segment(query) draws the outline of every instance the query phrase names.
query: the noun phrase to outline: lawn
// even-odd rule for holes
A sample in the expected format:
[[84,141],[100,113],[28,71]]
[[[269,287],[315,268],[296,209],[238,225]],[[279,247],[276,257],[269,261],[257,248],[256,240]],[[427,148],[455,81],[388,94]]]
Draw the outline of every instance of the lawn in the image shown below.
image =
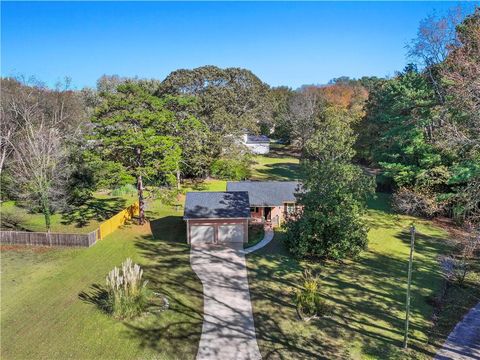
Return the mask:
[[272,145],[271,152],[266,155],[256,155],[253,159],[254,163],[252,167],[252,180],[298,180],[299,159],[293,155],[292,151],[283,145]]
[[[93,198],[89,200],[83,205],[71,207],[71,210],[60,213],[56,213],[51,216],[51,232],[74,233],[87,233],[97,229],[100,223],[111,217],[132,203],[136,200],[136,195],[114,196],[109,195],[106,193],[96,193]],[[2,228],[13,228],[17,230],[32,231],[45,231],[45,222],[43,214],[39,213],[33,213],[26,208],[16,205],[14,201],[7,201],[0,204],[0,213],[2,220]]]
[[[428,358],[434,354],[434,346],[428,343],[433,308],[429,299],[440,290],[442,283],[437,260],[438,255],[447,252],[446,233],[428,222],[404,216],[398,216],[389,212],[388,199],[386,195],[379,194],[378,198],[370,203],[370,209],[366,220],[370,224],[369,247],[357,260],[340,263],[314,264],[296,261],[290,257],[283,246],[281,233],[277,233],[275,238],[266,248],[248,257],[249,278],[258,340],[263,358],[282,359],[342,358],[371,359]],[[334,305],[334,314],[330,317],[305,323],[297,320],[295,309],[292,305],[292,294],[305,267],[311,268],[322,277],[322,293],[327,301]],[[413,277],[411,331],[411,350],[405,353],[399,349],[403,339],[405,291],[406,276],[409,248],[409,238],[408,227],[414,220],[418,229]]]
[[[190,267],[188,246],[185,242],[185,229],[181,214],[156,202],[149,206],[148,214],[151,221],[147,226],[127,226],[115,232],[89,249],[62,249],[3,247],[1,254],[1,330],[2,338],[1,359],[193,359],[196,353],[202,325],[202,286]],[[107,272],[127,258],[131,257],[144,268],[144,276],[153,290],[167,296],[170,302],[169,310],[148,315],[136,321],[118,321],[103,313],[97,306],[98,286],[103,286]]]

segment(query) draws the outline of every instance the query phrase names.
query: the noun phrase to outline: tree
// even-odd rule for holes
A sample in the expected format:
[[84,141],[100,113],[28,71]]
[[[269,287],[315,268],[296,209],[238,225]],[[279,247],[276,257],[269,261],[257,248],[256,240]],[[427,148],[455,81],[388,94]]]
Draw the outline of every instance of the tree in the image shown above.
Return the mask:
[[407,46],[408,52],[408,56],[423,68],[432,85],[439,102],[443,103],[445,100],[445,90],[442,84],[439,72],[442,63],[446,60],[452,48],[457,42],[456,31],[456,27],[461,21],[463,17],[463,12],[460,6],[451,10],[445,16],[437,16],[433,14],[422,20],[417,33],[417,37],[410,42]]
[[196,98],[193,114],[207,126],[212,135],[212,145],[216,154],[221,152],[222,147],[228,146],[228,141],[233,141],[234,137],[245,131],[258,131],[261,123],[271,123],[271,111],[269,97],[269,87],[249,70],[238,68],[221,69],[214,66],[205,66],[190,70],[182,69],[172,72],[163,82],[157,95],[161,96],[168,95],[189,95]]
[[23,126],[22,137],[14,146],[14,158],[11,165],[11,169],[19,198],[29,203],[32,210],[38,206],[44,215],[46,229],[50,232],[52,210],[59,208],[65,199],[66,185],[70,171],[68,163],[68,152],[62,137],[62,132],[57,128],[47,126],[42,120],[35,124],[29,120]]
[[[82,100],[78,94],[70,89],[70,82],[68,78],[58,83],[54,89],[48,89],[41,83],[33,78],[17,77],[19,78],[4,78],[0,81],[2,86],[1,109],[1,173],[4,170],[9,180],[6,187],[2,181],[2,197],[7,192],[11,198],[27,201],[32,209],[40,209],[45,215],[48,229],[50,220],[50,212],[63,205],[65,198],[65,189],[64,185],[70,172],[70,165],[68,159],[70,148],[81,138],[82,126],[85,122],[85,114]],[[50,174],[51,169],[58,169],[62,174]],[[46,150],[46,154],[37,152]],[[45,136],[43,140],[40,135]]]
[[301,150],[305,144],[314,133],[316,131],[318,115],[322,106],[322,99],[318,87],[308,86],[301,89],[292,97],[289,106],[290,111],[291,135],[291,139],[298,141],[298,146]]
[[144,224],[145,218],[144,185],[144,178],[151,180],[158,179],[167,184],[174,184],[176,180],[176,174],[180,165],[181,150],[176,137],[171,134],[172,125],[175,121],[174,113],[166,108],[166,100],[152,95],[139,84],[127,82],[118,86],[115,93],[102,93],[104,100],[96,111],[92,121],[94,125],[93,139],[95,143],[94,150],[102,160],[116,164],[136,178],[140,210],[139,219],[140,224]]
[[290,143],[291,139],[291,134],[292,130],[291,123],[289,120],[289,111],[290,113],[289,105],[293,96],[295,95],[294,91],[287,87],[283,86],[280,87],[272,88],[270,92],[270,96],[272,104],[272,118],[274,130],[273,136],[277,139],[282,140],[285,142]]
[[350,163],[354,155],[352,145],[355,140],[348,122],[336,108],[331,108],[324,112],[318,128],[314,134],[306,143],[301,162],[302,188],[298,195],[298,202],[303,208],[286,222],[287,244],[291,252],[297,257],[315,257],[337,259],[356,255],[367,246],[367,228],[363,219],[366,197],[374,191],[373,179],[364,174],[361,168]]

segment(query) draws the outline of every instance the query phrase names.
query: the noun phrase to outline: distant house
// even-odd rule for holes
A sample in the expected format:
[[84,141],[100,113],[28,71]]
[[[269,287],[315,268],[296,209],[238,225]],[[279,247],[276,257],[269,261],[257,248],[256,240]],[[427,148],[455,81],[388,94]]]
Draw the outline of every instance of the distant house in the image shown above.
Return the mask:
[[252,135],[244,134],[242,140],[243,145],[244,145],[249,148],[252,153],[257,154],[268,154],[270,150],[270,140],[267,136],[263,135]]
[[299,192],[300,186],[298,182],[292,181],[287,182],[277,181],[241,181],[227,183],[227,192],[187,192],[184,211],[184,219],[187,224],[187,242],[192,243],[217,243],[248,242],[248,222],[259,223],[267,223],[273,226],[279,226],[284,222],[286,217],[297,209],[295,194]]

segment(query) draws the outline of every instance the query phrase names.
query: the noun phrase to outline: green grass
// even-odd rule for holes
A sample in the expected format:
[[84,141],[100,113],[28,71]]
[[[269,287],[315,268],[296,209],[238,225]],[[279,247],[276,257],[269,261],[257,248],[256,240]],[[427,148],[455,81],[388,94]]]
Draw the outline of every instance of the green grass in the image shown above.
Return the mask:
[[[81,206],[74,206],[71,210],[60,213],[56,213],[51,216],[51,232],[74,233],[87,233],[98,228],[99,224],[117,213],[136,200],[136,195],[128,195],[113,197],[104,193],[96,193],[94,197]],[[29,209],[16,205],[14,201],[8,201],[2,203],[0,207],[0,214],[2,218],[2,227],[16,228],[16,230],[33,231],[46,231],[44,215],[40,213],[32,213]]]
[[[196,353],[202,324],[202,286],[190,267],[188,246],[185,242],[185,225],[181,218],[182,213],[173,211],[156,202],[149,206],[150,225],[142,226],[127,226],[115,232],[89,249],[60,249],[3,247],[1,254],[1,318],[0,322],[2,338],[1,359],[193,359]],[[121,264],[129,256],[144,268],[144,276],[153,290],[168,297],[171,308],[164,312],[150,314],[134,321],[118,321],[106,314],[97,306],[106,275],[113,267]]]
[[281,145],[271,146],[271,152],[266,155],[257,155],[253,157],[254,163],[252,167],[252,174],[251,178],[254,180],[280,180],[284,181],[289,180],[298,180],[299,159],[293,155],[289,149]]
[[[265,249],[248,257],[249,276],[257,336],[262,354],[265,358],[282,359],[338,358],[371,359],[428,358],[434,354],[434,346],[428,343],[433,308],[429,303],[429,298],[440,290],[442,283],[437,257],[448,250],[445,232],[426,221],[404,216],[398,216],[389,212],[388,197],[381,194],[375,201],[371,201],[367,220],[371,228],[369,235],[369,248],[357,260],[340,263],[313,264],[292,259],[283,246],[281,233],[277,233],[275,238]],[[334,316],[305,323],[298,320],[292,302],[293,292],[305,267],[310,267],[322,277],[322,293],[325,299],[335,307]],[[409,237],[408,228],[413,220],[416,224],[418,232],[417,237],[412,289],[411,348],[406,354],[400,348],[403,338],[405,291],[406,276],[409,248]]]
[[225,180],[213,179],[208,179],[202,182],[187,182],[183,184],[182,188],[185,192],[190,191],[225,191],[226,189],[226,182]]

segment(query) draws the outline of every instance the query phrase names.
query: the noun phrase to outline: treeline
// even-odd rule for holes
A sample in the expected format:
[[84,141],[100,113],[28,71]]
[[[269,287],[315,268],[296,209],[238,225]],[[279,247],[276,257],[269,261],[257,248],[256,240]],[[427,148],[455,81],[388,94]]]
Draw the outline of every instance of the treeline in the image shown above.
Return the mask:
[[442,18],[429,17],[421,24],[418,37],[409,45],[409,54],[415,62],[391,78],[364,77],[360,79],[338,78],[323,86],[308,85],[296,90],[285,87],[270,88],[249,70],[209,66],[173,72],[163,80],[102,76],[94,89],[71,90],[68,79],[52,90],[33,80],[1,78],[1,145],[0,162],[2,199],[14,199],[45,214],[47,226],[50,212],[85,202],[96,189],[113,189],[135,182],[142,203],[144,185],[177,188],[185,178],[202,179],[212,175],[229,179],[248,178],[250,157],[238,140],[243,132],[265,134],[296,149],[301,155],[302,163],[321,167],[321,163],[354,163],[378,170],[377,189],[395,192],[394,203],[399,211],[425,216],[446,215],[462,221],[478,221],[480,197],[479,102],[480,95],[479,9],[465,19],[452,13]]
[[394,204],[399,211],[428,217],[447,215],[461,221],[480,221],[480,10],[476,9],[475,13],[463,19],[456,10],[441,18],[429,17],[422,22],[417,37],[409,46],[409,54],[416,63],[409,65],[393,78],[380,80],[371,88],[363,119],[358,124],[357,159],[367,164],[380,167],[382,171],[378,178],[381,188],[395,190]]

